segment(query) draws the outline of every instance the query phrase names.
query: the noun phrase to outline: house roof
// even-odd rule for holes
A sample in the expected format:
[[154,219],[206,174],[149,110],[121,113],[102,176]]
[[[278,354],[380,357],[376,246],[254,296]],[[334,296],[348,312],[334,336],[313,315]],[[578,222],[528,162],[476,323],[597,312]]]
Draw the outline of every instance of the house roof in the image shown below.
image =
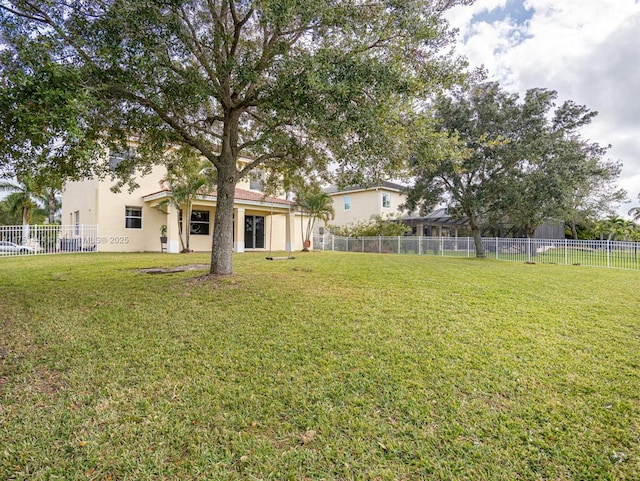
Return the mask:
[[258,192],[250,191],[242,189],[235,189],[235,200],[244,200],[249,201],[270,203],[275,204],[288,205],[295,205],[295,202],[289,200],[268,196]]
[[[295,202],[288,200],[264,195],[263,193],[250,191],[242,189],[235,189],[235,193],[234,197],[236,201],[252,203],[269,204],[285,206],[291,206],[295,205]],[[169,189],[165,189],[146,195],[142,197],[145,202],[157,200],[168,197],[170,193]],[[214,191],[210,193],[200,193],[197,197],[198,200],[217,200],[216,192]]]
[[407,187],[403,185],[387,181],[380,182],[382,183],[369,186],[353,185],[355,186],[348,186],[341,189],[336,186],[331,186],[324,189],[324,192],[328,194],[336,194],[346,192],[362,191],[383,189],[397,191],[403,191],[407,189]]
[[447,208],[439,208],[424,216],[421,216],[414,213],[403,216],[402,220],[417,220],[436,224],[451,225],[467,225],[469,220],[465,217],[460,219],[456,219],[451,216]]

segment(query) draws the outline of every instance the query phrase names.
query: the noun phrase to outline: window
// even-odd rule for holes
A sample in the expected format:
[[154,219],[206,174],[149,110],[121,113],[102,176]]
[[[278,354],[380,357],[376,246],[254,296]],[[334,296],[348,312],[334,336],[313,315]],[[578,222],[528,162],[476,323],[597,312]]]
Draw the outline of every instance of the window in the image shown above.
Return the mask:
[[386,192],[383,192],[382,197],[382,204],[383,208],[390,208],[391,206],[391,197],[390,193]]
[[118,149],[120,150],[115,150],[110,153],[109,158],[109,167],[112,171],[116,170],[117,166],[121,163],[130,159],[134,156],[134,152],[132,149],[126,150]]
[[142,229],[142,207],[133,207],[127,206],[125,209],[125,227],[133,229]]
[[73,222],[75,226],[75,235],[79,235],[80,233],[80,211],[75,211],[73,215],[74,217],[74,222]]
[[195,235],[209,235],[210,227],[210,215],[209,211],[197,211],[193,210],[191,214],[190,234]]
[[264,188],[264,172],[258,170],[250,172],[250,190],[253,190],[262,192]]
[[350,196],[345,196],[344,199],[344,210],[350,210],[351,207]]

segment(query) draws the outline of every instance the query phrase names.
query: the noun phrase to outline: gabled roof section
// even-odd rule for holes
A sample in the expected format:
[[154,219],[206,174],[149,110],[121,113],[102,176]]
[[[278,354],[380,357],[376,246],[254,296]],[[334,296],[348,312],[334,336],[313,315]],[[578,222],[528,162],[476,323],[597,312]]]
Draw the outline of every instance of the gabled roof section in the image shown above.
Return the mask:
[[382,183],[376,184],[369,186],[362,186],[358,185],[350,186],[340,189],[336,186],[331,186],[327,188],[323,189],[325,193],[330,194],[328,195],[350,192],[378,190],[382,189],[400,192],[406,191],[407,187],[403,185],[387,181],[383,181]]

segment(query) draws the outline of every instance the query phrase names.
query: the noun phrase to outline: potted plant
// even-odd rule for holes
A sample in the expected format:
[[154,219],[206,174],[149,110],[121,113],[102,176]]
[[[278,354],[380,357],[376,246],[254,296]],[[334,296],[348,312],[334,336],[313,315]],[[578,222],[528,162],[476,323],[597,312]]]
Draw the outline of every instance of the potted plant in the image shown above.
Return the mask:
[[167,241],[167,225],[165,225],[163,224],[160,228],[160,234],[161,234],[160,238],[161,244],[162,246],[166,245]]

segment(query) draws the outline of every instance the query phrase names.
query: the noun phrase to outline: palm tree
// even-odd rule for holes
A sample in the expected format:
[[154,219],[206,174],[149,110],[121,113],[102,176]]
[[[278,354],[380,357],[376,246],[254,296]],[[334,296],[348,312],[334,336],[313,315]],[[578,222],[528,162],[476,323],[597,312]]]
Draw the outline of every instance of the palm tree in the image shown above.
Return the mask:
[[31,178],[24,175],[21,179],[14,181],[4,181],[0,182],[0,190],[11,192],[7,199],[8,203],[14,212],[21,211],[22,224],[30,224],[32,211],[38,207],[36,199],[37,194]]
[[596,234],[599,234],[602,240],[605,235],[607,236],[606,240],[629,240],[635,237],[637,230],[637,225],[633,222],[622,218],[618,216],[613,216],[599,222],[596,227]]
[[210,189],[215,182],[215,177],[212,173],[212,167],[210,163],[187,152],[180,152],[174,162],[169,163],[167,167],[167,176],[160,182],[170,190],[169,199],[160,203],[159,207],[170,204],[179,210],[184,209],[188,225],[184,242],[182,225],[178,217],[178,229],[182,252],[190,252],[190,225],[193,202],[201,191]]
[[[632,216],[634,221],[640,221],[640,205],[629,210],[628,215]],[[639,193],[638,198],[640,201],[640,195]]]
[[322,219],[326,225],[329,220],[333,219],[335,212],[332,205],[333,199],[326,193],[314,188],[315,189],[301,190],[297,196],[297,204],[303,214],[307,214],[308,218],[306,230],[303,229],[303,252],[308,252],[310,243],[310,238],[317,219]]
[[22,244],[28,241],[30,234],[29,224],[32,222],[34,213],[41,213],[39,201],[39,195],[42,189],[37,184],[31,175],[21,175],[16,178],[16,181],[4,181],[0,182],[0,190],[11,192],[5,201],[10,211],[16,213],[21,211],[22,227]]

